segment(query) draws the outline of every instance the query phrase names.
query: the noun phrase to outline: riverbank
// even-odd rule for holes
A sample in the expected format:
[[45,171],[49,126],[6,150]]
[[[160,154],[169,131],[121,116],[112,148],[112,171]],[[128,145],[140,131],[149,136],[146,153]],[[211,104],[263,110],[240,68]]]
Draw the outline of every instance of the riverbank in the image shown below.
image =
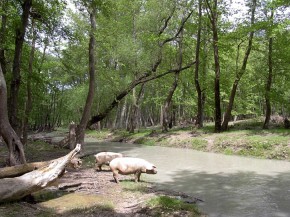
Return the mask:
[[117,130],[111,131],[107,130],[97,131],[87,131],[87,138],[92,138],[97,139],[100,141],[121,142],[139,144],[151,146],[157,146],[183,148],[192,149],[207,152],[220,153],[228,155],[234,155],[252,157],[265,159],[290,160],[290,130],[276,125],[271,125],[271,128],[266,130],[262,129],[262,122],[258,120],[250,120],[246,121],[237,121],[234,125],[232,122],[230,128],[228,131],[220,133],[214,133],[214,127],[212,123],[206,124],[204,128],[199,129],[189,126],[173,128],[169,132],[163,133],[160,127],[141,129],[134,133],[129,133],[123,130]]

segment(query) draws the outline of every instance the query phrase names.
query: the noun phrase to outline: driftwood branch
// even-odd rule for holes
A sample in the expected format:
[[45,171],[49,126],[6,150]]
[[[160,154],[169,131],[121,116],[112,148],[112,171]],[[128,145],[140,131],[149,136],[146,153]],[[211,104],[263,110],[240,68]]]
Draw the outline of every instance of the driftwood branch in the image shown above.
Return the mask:
[[64,174],[65,168],[66,166],[81,149],[81,145],[77,144],[76,148],[69,153],[63,157],[53,160],[47,165],[31,172],[25,174],[21,176],[13,178],[8,178],[0,179],[0,202],[6,202],[18,200],[32,193],[40,190],[44,188],[53,184],[60,177]]

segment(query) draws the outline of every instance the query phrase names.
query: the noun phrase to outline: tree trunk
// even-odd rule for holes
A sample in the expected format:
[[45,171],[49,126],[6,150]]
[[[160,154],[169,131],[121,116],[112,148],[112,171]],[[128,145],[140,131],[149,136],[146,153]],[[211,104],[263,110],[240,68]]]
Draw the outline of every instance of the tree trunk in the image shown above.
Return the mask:
[[[273,76],[273,63],[272,59],[273,45],[273,39],[271,35],[269,39],[268,52],[268,75],[266,87],[265,98],[265,102],[266,110],[265,119],[263,127],[263,129],[268,129],[269,127],[270,118],[271,114],[271,102],[270,95],[272,82]],[[271,25],[272,27],[273,21],[274,12],[272,8],[271,13],[271,18],[270,16]]]
[[75,146],[76,142],[76,124],[73,122],[71,122],[69,126],[69,130],[68,141],[70,150],[73,150]]
[[23,139],[22,138],[23,145],[25,145],[27,144],[28,132],[28,128],[29,122],[28,122],[32,106],[32,102],[31,83],[31,79],[33,71],[33,66],[35,49],[36,37],[36,31],[34,28],[34,19],[32,19],[32,27],[33,37],[32,42],[30,55],[29,62],[29,66],[27,80],[27,88],[26,86],[27,96],[25,106],[25,113],[23,123],[23,127],[22,131]]
[[214,51],[215,69],[215,86],[214,90],[215,94],[215,132],[220,132],[221,130],[221,114],[220,95],[220,69],[219,58],[218,39],[217,24],[215,23],[213,27],[213,35]]
[[96,44],[95,40],[96,24],[96,11],[97,11],[96,7],[92,6],[89,12],[90,16],[91,29],[90,33],[89,50],[89,90],[86,101],[82,116],[80,123],[77,127],[76,134],[76,142],[81,144],[84,145],[85,130],[90,117],[91,109],[93,103],[95,88],[95,48]]
[[22,6],[23,12],[21,19],[21,26],[20,26],[16,28],[15,45],[14,58],[13,63],[12,78],[10,90],[9,109],[9,116],[11,125],[15,131],[19,134],[20,134],[20,125],[19,120],[17,116],[18,106],[18,97],[20,86],[21,81],[20,68],[21,63],[22,49],[25,37],[26,29],[28,22],[30,9],[32,5],[32,0],[25,0]]
[[6,33],[7,25],[6,27],[7,19],[7,6],[8,0],[4,0],[2,1],[1,2],[2,15],[1,19],[0,42],[0,63],[2,66],[2,70],[4,75],[5,75],[7,70],[5,54],[5,43]]
[[145,84],[143,83],[141,86],[141,88],[139,92],[137,97],[136,97],[135,101],[132,106],[131,108],[131,112],[129,116],[130,116],[129,119],[128,130],[130,133],[134,133],[135,127],[136,129],[137,119],[138,118],[137,116],[139,108],[141,98],[143,97],[144,93],[144,88]]
[[168,128],[171,120],[171,116],[170,111],[169,112],[172,102],[172,98],[175,91],[177,87],[178,83],[179,76],[179,72],[176,72],[175,74],[175,78],[170,90],[163,106],[162,117],[162,132],[168,132]]
[[[163,107],[163,112],[162,131],[167,133],[168,129],[170,123],[172,127],[172,118],[170,113],[169,110],[172,103],[172,98],[175,91],[177,87],[178,83],[179,75],[180,71],[175,72],[175,76],[174,81],[170,90],[167,97]],[[178,48],[177,64],[179,69],[181,69],[182,65],[183,51],[182,43],[183,39],[183,29],[180,33],[180,37],[177,42],[178,42]]]
[[[248,46],[245,53],[242,66],[240,70],[236,72],[236,78],[232,87],[228,106],[225,114],[224,119],[222,126],[222,130],[224,131],[228,129],[228,124],[230,120],[231,116],[232,109],[234,104],[234,101],[238,84],[241,78],[245,72],[246,70],[247,63],[252,47],[252,42],[254,34],[254,31],[251,31],[249,37]],[[251,13],[251,24],[253,27],[255,19],[256,0],[253,0],[252,2]],[[238,51],[239,53],[239,48]]]
[[63,175],[66,166],[81,149],[81,145],[77,144],[76,148],[69,153],[65,156],[54,160],[50,162],[47,166],[41,167],[41,168],[25,174],[19,177],[12,178],[8,178],[0,179],[0,203],[5,202],[9,202],[13,201],[18,200],[34,192],[36,192],[44,188],[53,184],[57,179]]
[[0,136],[2,136],[9,150],[9,165],[15,165],[23,163],[27,163],[26,162],[23,146],[18,136],[15,132],[13,128],[11,126],[8,118],[7,99],[7,92],[6,83],[2,70],[1,65],[0,68],[0,119]]
[[121,127],[126,126],[126,122],[125,119],[126,121],[127,106],[127,101],[126,98],[121,107],[120,116],[119,120],[115,120],[119,123],[117,125],[118,127],[119,128],[123,128]]
[[203,101],[202,92],[199,80],[199,67],[200,63],[199,59],[200,53],[201,33],[202,23],[202,0],[199,0],[198,5],[198,30],[197,35],[196,54],[196,60],[194,77],[195,79],[195,85],[197,93],[197,103],[198,101],[197,107],[198,105],[197,112],[197,117],[196,124],[198,128],[202,128],[203,126]]
[[211,24],[213,35],[213,48],[214,52],[215,72],[214,92],[215,94],[215,132],[221,132],[221,121],[222,123],[220,96],[220,68],[219,57],[219,53],[218,40],[219,42],[218,33],[218,23],[217,25],[218,20],[218,16],[217,5],[218,1],[214,0],[213,7],[209,4],[208,0],[206,0],[208,17],[209,17]]

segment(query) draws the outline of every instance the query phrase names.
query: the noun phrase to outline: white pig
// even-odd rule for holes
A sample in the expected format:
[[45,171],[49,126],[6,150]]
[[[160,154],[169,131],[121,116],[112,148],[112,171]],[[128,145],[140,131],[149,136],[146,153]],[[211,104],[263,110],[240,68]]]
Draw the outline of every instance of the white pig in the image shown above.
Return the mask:
[[135,182],[141,181],[140,180],[141,173],[153,174],[157,174],[156,166],[143,159],[137,158],[128,157],[124,157],[122,158],[117,158],[111,161],[109,165],[113,173],[113,176],[117,184],[118,182],[119,184],[118,175],[118,174],[127,175],[131,174],[135,174]]
[[101,152],[99,153],[95,155],[94,155],[96,160],[95,162],[97,167],[98,167],[101,172],[102,169],[102,165],[107,164],[105,165],[109,165],[109,164],[113,159],[122,157],[124,156],[120,153],[110,152]]

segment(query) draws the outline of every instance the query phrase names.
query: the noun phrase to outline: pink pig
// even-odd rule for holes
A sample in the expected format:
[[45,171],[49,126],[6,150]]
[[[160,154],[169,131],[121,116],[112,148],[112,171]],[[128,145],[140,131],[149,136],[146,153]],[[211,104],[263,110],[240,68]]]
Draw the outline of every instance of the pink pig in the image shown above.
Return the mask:
[[114,159],[119,157],[123,157],[124,156],[120,153],[110,152],[101,152],[99,153],[93,156],[95,156],[96,167],[97,166],[101,172],[102,168],[102,165],[107,164],[105,165],[109,165],[110,162]]
[[137,158],[128,157],[124,157],[122,158],[116,158],[111,161],[109,165],[113,173],[113,176],[117,184],[119,182],[118,178],[118,174],[127,175],[131,174],[135,174],[135,182],[141,181],[140,180],[141,173],[153,174],[157,174],[156,166],[143,159]]

